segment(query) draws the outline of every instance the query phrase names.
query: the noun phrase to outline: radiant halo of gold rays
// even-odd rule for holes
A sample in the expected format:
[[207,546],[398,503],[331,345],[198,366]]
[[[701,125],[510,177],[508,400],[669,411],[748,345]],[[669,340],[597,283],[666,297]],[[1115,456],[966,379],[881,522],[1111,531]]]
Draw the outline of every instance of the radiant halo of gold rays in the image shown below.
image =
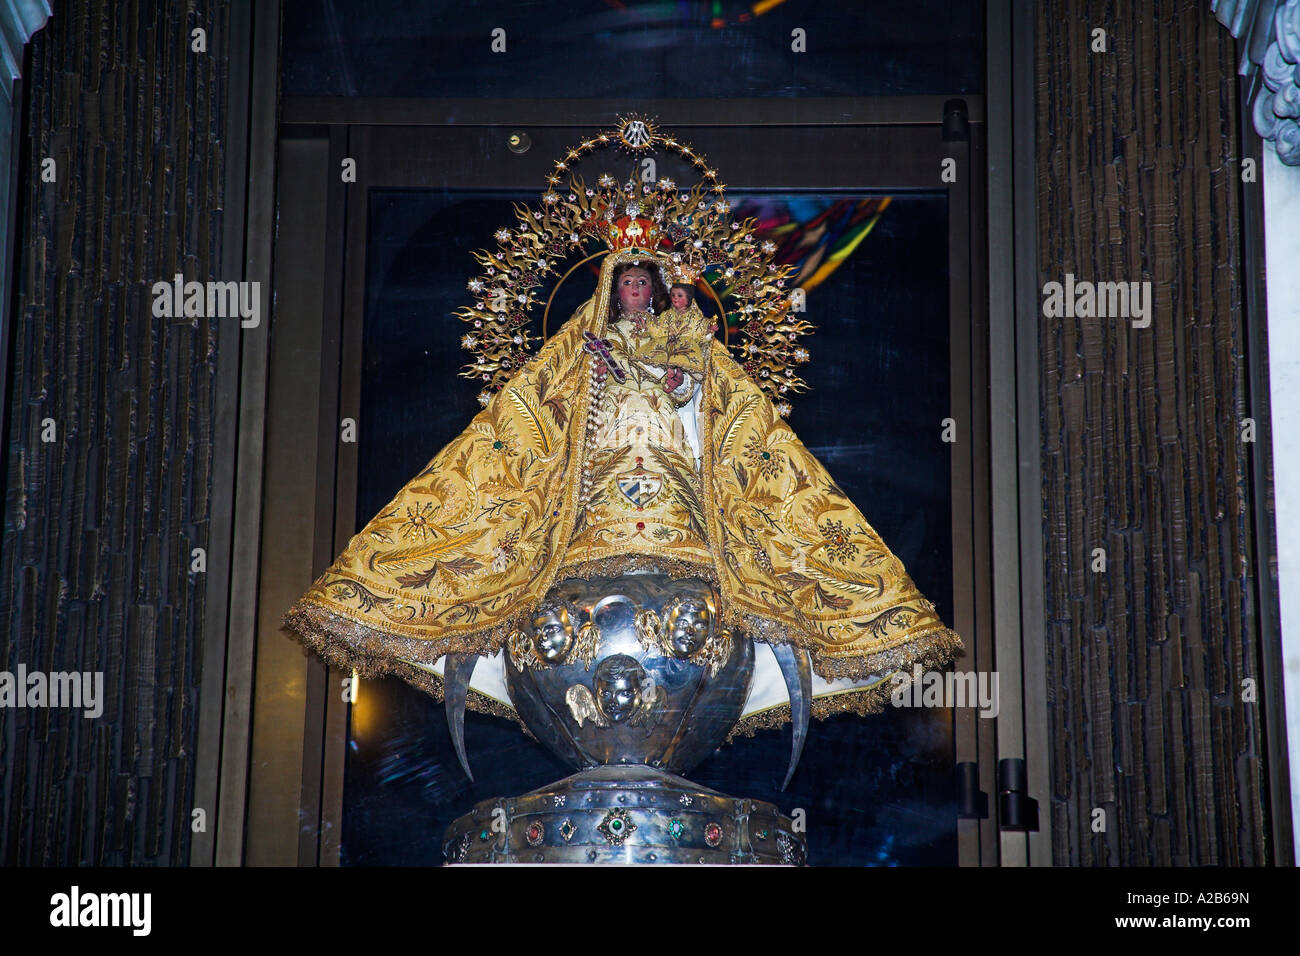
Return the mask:
[[[723,182],[701,153],[663,130],[651,119],[634,114],[620,118],[619,126],[582,141],[558,159],[537,208],[514,204],[518,226],[496,230],[497,248],[473,253],[483,272],[467,282],[476,302],[455,312],[471,327],[460,342],[476,358],[459,374],[481,382],[480,403],[518,371],[547,334],[550,305],[559,286],[576,268],[614,249],[643,248],[667,266],[673,281],[688,282],[706,290],[718,305],[725,331],[730,313],[742,333],[737,360],[775,403],[779,414],[789,415],[791,397],[808,386],[792,369],[808,360],[808,351],[796,341],[813,330],[812,324],[792,311],[794,290],[788,287],[795,267],[774,263],[775,243],[757,238],[755,220],[733,221]],[[673,180],[661,177],[655,184],[638,182],[635,173],[623,184],[606,172],[590,187],[571,168],[587,154],[606,147],[641,156],[658,148],[675,152],[700,170],[701,180],[688,191],[680,191]],[[586,254],[564,272],[545,302],[540,336],[530,331],[530,315],[545,277],[558,274],[564,260],[575,254]],[[598,239],[607,248],[587,255],[586,243]],[[560,185],[565,173],[569,175],[567,188]]]

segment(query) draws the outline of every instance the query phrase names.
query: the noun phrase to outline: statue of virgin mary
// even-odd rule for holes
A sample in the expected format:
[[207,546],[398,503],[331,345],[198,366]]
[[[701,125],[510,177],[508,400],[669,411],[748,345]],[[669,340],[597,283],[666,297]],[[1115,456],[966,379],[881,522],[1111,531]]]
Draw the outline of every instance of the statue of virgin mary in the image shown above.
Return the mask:
[[[377,513],[286,615],[284,624],[334,664],[364,676],[397,675],[440,698],[453,664],[469,708],[521,719],[510,675],[562,661],[599,665],[600,595],[644,593],[646,582],[693,583],[694,591],[635,606],[635,629],[645,648],[718,667],[734,640],[752,647],[752,670],[729,722],[732,734],[790,721],[792,700],[804,717],[880,711],[896,685],[889,677],[946,663],[962,646],[866,519],[783,419],[784,405],[768,394],[770,362],[738,363],[686,290],[707,288],[698,274],[708,268],[745,270],[745,324],[775,341],[789,298],[753,294],[782,273],[740,226],[730,227],[721,201],[706,216],[695,202],[668,210],[639,194],[631,182],[608,203],[576,182],[568,196],[580,206],[567,224],[523,210],[515,249],[533,252],[522,278],[510,255],[484,256],[488,274],[470,287],[498,306],[466,311],[476,327],[463,343],[475,348],[494,335],[506,349],[474,367],[500,380],[475,418]],[[529,279],[553,266],[545,253],[596,235],[608,244],[594,292],[532,356],[522,355],[497,278]],[[605,668],[611,681],[571,688],[567,736],[574,739],[585,718],[607,726],[650,706],[662,687],[642,686],[630,709],[619,709],[619,681],[637,669],[623,658]],[[721,222],[716,256],[698,237]],[[797,664],[810,705],[798,699]],[[589,766],[604,759],[579,753]]]

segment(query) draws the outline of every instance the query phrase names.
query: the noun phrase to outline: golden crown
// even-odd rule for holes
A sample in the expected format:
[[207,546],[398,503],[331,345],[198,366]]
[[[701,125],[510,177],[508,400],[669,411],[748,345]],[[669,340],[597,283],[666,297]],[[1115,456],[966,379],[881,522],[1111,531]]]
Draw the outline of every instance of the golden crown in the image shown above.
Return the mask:
[[633,248],[644,249],[648,251],[654,250],[659,244],[660,234],[658,224],[638,215],[625,215],[610,221],[600,219],[596,230],[612,251]]
[[[727,314],[743,333],[737,360],[774,401],[781,416],[790,414],[789,398],[808,387],[791,369],[809,359],[807,350],[795,344],[798,337],[813,330],[810,322],[792,314],[791,290],[786,288],[794,267],[774,263],[775,244],[755,236],[755,220],[733,221],[723,185],[701,155],[674,137],[661,133],[651,120],[636,116],[621,118],[619,128],[601,133],[569,150],[557,164],[537,209],[515,204],[518,227],[494,232],[499,248],[473,253],[483,271],[467,284],[477,301],[455,313],[472,327],[460,343],[477,357],[460,375],[480,381],[482,404],[526,362],[539,338],[529,331],[529,315],[543,282],[569,255],[587,252],[586,243],[596,238],[610,250],[645,249],[667,265],[672,281],[694,285],[704,279],[728,303]],[[590,187],[572,172],[565,188],[561,176],[585,153],[610,146],[638,155],[659,147],[675,151],[701,170],[701,181],[683,193],[670,178],[644,183],[634,175],[622,184],[606,172]]]

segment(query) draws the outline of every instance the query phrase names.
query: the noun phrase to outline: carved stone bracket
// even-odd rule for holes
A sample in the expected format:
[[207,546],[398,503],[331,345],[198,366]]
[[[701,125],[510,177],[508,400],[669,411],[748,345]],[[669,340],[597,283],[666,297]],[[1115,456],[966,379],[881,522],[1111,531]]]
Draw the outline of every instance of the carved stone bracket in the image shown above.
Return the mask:
[[1212,0],[1211,8],[1217,18],[1242,44],[1242,59],[1238,71],[1254,88],[1252,114],[1254,128],[1265,141],[1272,144],[1280,160],[1288,166],[1300,166],[1300,0]]

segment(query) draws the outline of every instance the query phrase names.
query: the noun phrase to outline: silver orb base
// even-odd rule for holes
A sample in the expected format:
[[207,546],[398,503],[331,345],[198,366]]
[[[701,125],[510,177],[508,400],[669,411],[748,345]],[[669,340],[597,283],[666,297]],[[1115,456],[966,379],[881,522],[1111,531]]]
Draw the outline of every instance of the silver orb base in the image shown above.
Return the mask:
[[695,578],[675,579],[659,573],[630,573],[614,577],[568,578],[550,590],[534,621],[507,646],[506,683],[513,707],[537,739],[576,769],[612,764],[646,764],[674,773],[686,773],[716,750],[739,718],[749,689],[754,665],[753,644],[746,634],[723,629],[718,622],[720,597],[710,582]]
[[522,796],[483,801],[447,829],[442,845],[449,864],[492,863],[806,865],[807,853],[804,835],[795,831],[793,821],[768,802],[726,796],[661,770],[643,765],[617,765],[589,769]]
[[[732,797],[700,787],[681,776],[716,750],[741,714],[751,683],[755,658],[751,637],[720,625],[720,594],[707,580],[630,571],[613,577],[568,578],[551,588],[527,626],[514,632],[506,645],[505,678],[510,699],[519,717],[539,741],[580,771],[575,775],[522,796],[483,801],[449,828],[442,844],[449,863],[771,864],[805,865],[807,844],[790,819],[766,802]],[[812,675],[806,652],[776,645],[773,650],[789,688],[795,727],[788,783],[807,730]],[[468,773],[463,734],[466,687],[474,660],[449,654],[444,679],[448,721],[456,751]]]

